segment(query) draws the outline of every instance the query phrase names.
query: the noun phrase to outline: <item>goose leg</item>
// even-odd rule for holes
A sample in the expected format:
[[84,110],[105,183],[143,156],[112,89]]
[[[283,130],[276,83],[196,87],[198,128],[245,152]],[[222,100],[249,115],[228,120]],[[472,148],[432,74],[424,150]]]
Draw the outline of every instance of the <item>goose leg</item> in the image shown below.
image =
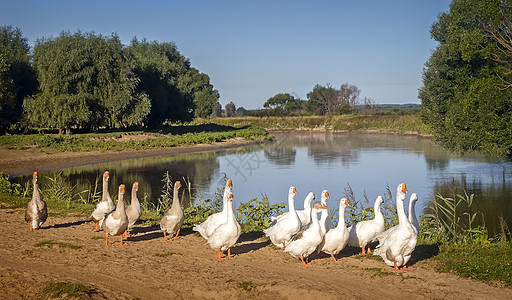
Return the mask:
[[397,263],[398,262],[394,261],[394,270],[396,271],[400,271],[400,270],[397,265]]
[[224,257],[223,259],[221,256],[221,251],[219,247],[218,252],[218,258],[219,260],[223,260],[227,258]]
[[413,270],[414,270],[414,268],[408,267],[405,265],[402,267],[402,270],[408,270],[406,271]]
[[331,256],[334,261],[334,262],[338,262],[338,261],[334,255],[335,254],[331,253]]
[[96,221],[95,224],[95,230],[94,231],[98,232],[99,231],[98,224],[100,222]]
[[362,250],[361,254],[364,255],[366,254],[365,247],[365,246],[360,247],[362,248]]
[[167,236],[167,231],[165,230],[163,230],[164,237],[165,241],[171,241],[171,239],[168,239]]
[[227,258],[230,259],[235,259],[235,257],[231,256],[230,251],[231,248],[228,248],[228,254]]
[[300,257],[304,266],[307,267],[309,266],[307,262],[308,258],[306,256],[306,261],[304,261],[304,259],[302,255]]
[[123,243],[123,234],[120,235],[120,240],[119,245],[125,245],[127,244]]
[[109,246],[108,239],[109,234],[107,232],[106,234],[106,241],[104,245],[105,246]]
[[177,239],[177,238],[179,234],[180,230],[179,228],[175,236],[173,237],[175,238],[172,238],[173,241]]
[[367,244],[367,254],[371,254],[372,252],[369,246]]

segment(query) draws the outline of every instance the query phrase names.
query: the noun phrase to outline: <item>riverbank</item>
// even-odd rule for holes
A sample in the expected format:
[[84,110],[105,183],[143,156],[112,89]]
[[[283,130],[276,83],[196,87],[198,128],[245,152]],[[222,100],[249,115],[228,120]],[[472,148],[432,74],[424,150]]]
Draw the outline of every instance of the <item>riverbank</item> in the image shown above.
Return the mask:
[[[268,239],[251,236],[242,236],[231,252],[237,259],[219,261],[214,250],[208,246],[203,238],[187,229],[182,231],[177,241],[165,242],[158,226],[136,225],[125,246],[113,245],[105,248],[103,232],[93,232],[94,225],[87,217],[51,216],[40,231],[30,232],[23,219],[25,209],[11,209],[3,207],[0,211],[0,232],[4,244],[0,249],[0,298],[11,299],[37,299],[46,297],[43,291],[50,283],[62,282],[70,284],[79,283],[87,288],[83,299],[315,299],[396,299],[398,293],[403,299],[512,299],[512,289],[493,286],[473,280],[459,277],[452,273],[439,273],[434,270],[434,262],[426,256],[432,246],[418,246],[411,260],[414,271],[404,272],[395,272],[381,261],[371,255],[361,256],[358,249],[346,248],[339,254],[340,262],[334,263],[328,255],[313,255],[310,267],[305,268],[300,261],[270,245]],[[119,237],[112,237],[110,243],[119,242]]]

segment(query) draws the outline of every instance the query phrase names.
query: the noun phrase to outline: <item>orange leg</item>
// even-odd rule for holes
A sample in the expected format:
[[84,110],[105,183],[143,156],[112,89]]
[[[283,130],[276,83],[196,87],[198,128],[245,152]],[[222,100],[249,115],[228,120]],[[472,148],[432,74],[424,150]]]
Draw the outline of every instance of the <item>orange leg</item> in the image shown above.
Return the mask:
[[173,241],[177,239],[177,238],[179,234],[180,230],[179,228],[176,234],[172,240],[173,240]]
[[131,237],[131,234],[128,233],[128,228],[123,234],[124,237],[126,238]]
[[308,262],[308,258],[306,256],[306,261],[304,261],[304,259],[302,255],[300,257],[304,266],[307,267],[309,266],[307,260]]
[[400,271],[400,270],[397,265],[397,263],[398,262],[394,261],[394,270],[396,271]]
[[283,242],[283,250],[285,247],[285,242]]
[[110,234],[106,233],[106,241],[104,245],[105,246],[109,246],[108,239],[109,235]]
[[32,227],[31,223],[29,223],[29,231],[34,231],[34,229]]
[[95,231],[98,232],[99,231],[98,224],[100,222],[96,221],[95,224]]
[[334,262],[338,262],[338,261],[334,255],[335,254],[331,253],[331,257],[332,257]]
[[371,254],[372,252],[369,246],[367,244],[367,254]]
[[221,251],[219,247],[218,252],[218,258],[219,260],[223,260],[227,258],[224,257],[223,259],[221,256]]
[[228,248],[228,254],[227,258],[230,259],[235,259],[235,257],[231,256],[230,251],[231,248]]
[[121,234],[120,237],[120,241],[119,245],[125,245],[127,244],[123,243],[123,234]]
[[405,264],[402,268],[402,270],[407,270],[405,271],[414,270],[414,268],[407,267]]
[[167,238],[167,234],[166,230],[163,230],[164,237],[165,241],[169,241],[172,240]]
[[366,254],[365,249],[365,245],[364,247],[363,245],[361,254],[364,255]]

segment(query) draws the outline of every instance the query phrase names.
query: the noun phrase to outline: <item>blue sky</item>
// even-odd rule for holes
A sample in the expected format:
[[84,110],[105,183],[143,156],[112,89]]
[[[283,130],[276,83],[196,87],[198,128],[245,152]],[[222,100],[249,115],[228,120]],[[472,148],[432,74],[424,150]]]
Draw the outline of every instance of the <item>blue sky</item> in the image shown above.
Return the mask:
[[278,93],[290,93],[303,99],[316,84],[338,86],[346,82],[355,85],[361,90],[361,97],[370,97],[375,103],[388,104],[420,103],[416,93],[421,84],[421,71],[436,44],[430,37],[430,27],[440,13],[449,9],[450,0],[328,1],[212,1],[200,0],[154,1],[117,0],[103,1],[69,1],[57,0],[35,1],[1,1],[0,24],[19,27],[32,46],[38,37],[57,37],[63,30],[93,32],[106,35],[116,32],[127,46],[133,37],[175,43],[182,54],[190,59],[192,66],[209,75],[214,86],[221,94],[220,102],[224,105],[231,101],[248,109],[260,108],[267,99]]

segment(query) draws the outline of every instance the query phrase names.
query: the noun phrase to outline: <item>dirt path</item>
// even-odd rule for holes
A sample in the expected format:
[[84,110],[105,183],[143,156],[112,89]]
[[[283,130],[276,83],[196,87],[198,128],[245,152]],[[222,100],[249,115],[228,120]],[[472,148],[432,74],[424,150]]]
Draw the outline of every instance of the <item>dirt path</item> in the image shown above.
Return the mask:
[[[76,217],[49,217],[42,230],[30,232],[24,220],[24,209],[0,209],[0,233],[2,244],[0,248],[0,299],[33,299],[42,297],[42,290],[47,283],[60,281],[79,282],[92,288],[91,299],[298,299],[430,299],[512,299],[512,289],[495,287],[469,279],[462,279],[453,274],[440,274],[433,271],[430,261],[420,260],[413,264],[416,270],[403,273],[397,273],[380,261],[354,255],[354,249],[343,250],[340,263],[335,263],[326,255],[315,256],[309,268],[303,267],[300,261],[272,246],[263,238],[244,238],[232,249],[237,259],[218,261],[215,253],[198,234],[185,230],[184,235],[172,242],[166,242],[157,227],[138,225],[133,230],[134,236],[129,238],[126,246],[103,246],[105,234],[93,232],[94,225],[90,222]],[[78,250],[56,245],[37,247],[33,245],[46,239],[81,246]],[[120,238],[114,237],[110,240],[117,243]]]

